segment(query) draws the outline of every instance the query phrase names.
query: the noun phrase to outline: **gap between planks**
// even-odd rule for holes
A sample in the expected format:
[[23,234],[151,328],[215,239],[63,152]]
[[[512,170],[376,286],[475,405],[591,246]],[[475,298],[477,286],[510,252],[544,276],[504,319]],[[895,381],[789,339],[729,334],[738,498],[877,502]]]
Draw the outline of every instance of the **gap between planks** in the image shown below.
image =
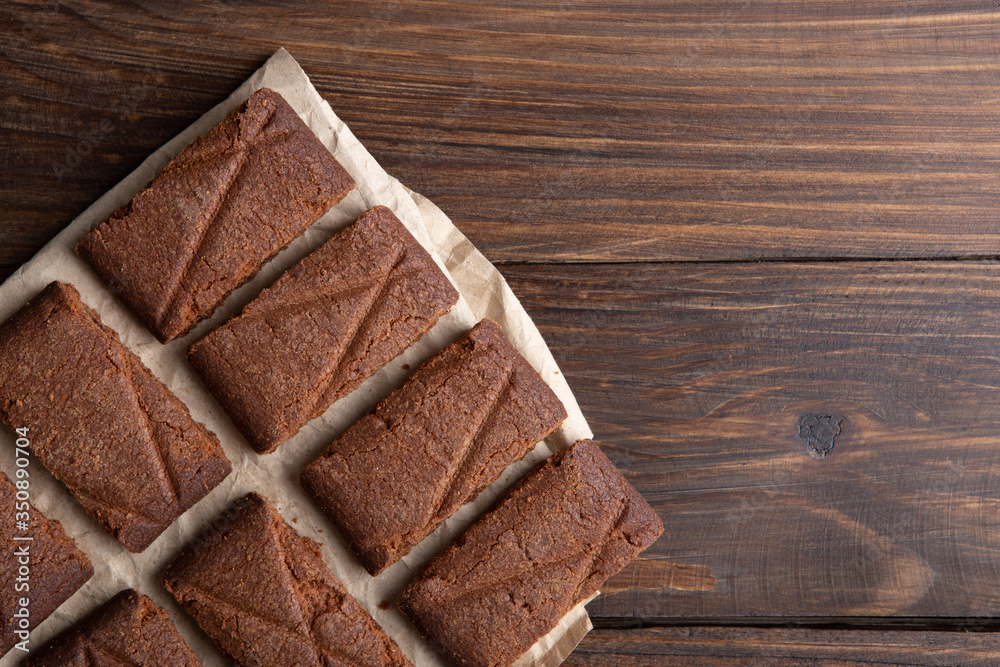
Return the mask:
[[663,627],[716,627],[791,628],[833,630],[843,629],[852,630],[887,630],[961,632],[1000,632],[1000,618],[980,617],[837,617],[703,617],[612,617],[590,616],[595,629],[618,629],[622,630]]

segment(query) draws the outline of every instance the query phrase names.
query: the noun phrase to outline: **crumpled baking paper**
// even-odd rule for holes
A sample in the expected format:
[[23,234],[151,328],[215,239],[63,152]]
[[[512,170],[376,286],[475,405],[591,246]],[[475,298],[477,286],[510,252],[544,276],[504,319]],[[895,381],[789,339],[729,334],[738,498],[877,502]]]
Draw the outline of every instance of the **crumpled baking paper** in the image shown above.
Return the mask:
[[[593,435],[543,339],[501,275],[433,203],[403,186],[383,170],[317,92],[295,60],[281,48],[235,92],[154,153],[133,172],[93,204],[0,287],[0,321],[5,320],[53,279],[76,285],[83,298],[160,379],[188,406],[193,417],[217,434],[234,468],[231,476],[173,524],[141,555],[125,550],[87,514],[66,489],[33,460],[30,467],[32,504],[46,516],[59,521],[95,566],[95,577],[31,633],[30,647],[37,648],[123,588],[133,587],[163,606],[205,667],[229,664],[162,586],[162,573],[168,563],[237,498],[253,489],[268,498],[297,531],[319,542],[328,566],[417,666],[444,664],[394,605],[390,604],[419,568],[455,538],[525,472],[554,451]],[[162,346],[113,296],[73,251],[79,239],[117,208],[127,202],[185,146],[202,136],[262,86],[279,91],[355,179],[359,187],[300,236],[190,334]],[[336,436],[402,383],[409,372],[486,316],[498,322],[515,345],[563,401],[569,416],[561,428],[520,462],[511,465],[495,484],[461,509],[401,561],[373,579],[346,548],[340,536],[305,495],[298,483],[299,470],[327,447]],[[183,356],[188,345],[230,318],[277,277],[372,206],[388,205],[446,272],[463,298],[425,337],[269,455],[256,455],[196,378]],[[592,627],[581,603],[517,662],[520,667],[558,665]],[[0,667],[21,663],[26,654],[14,649],[0,662]],[[13,478],[14,456],[0,457],[0,469]],[[0,440],[12,452],[13,434],[4,428]]]

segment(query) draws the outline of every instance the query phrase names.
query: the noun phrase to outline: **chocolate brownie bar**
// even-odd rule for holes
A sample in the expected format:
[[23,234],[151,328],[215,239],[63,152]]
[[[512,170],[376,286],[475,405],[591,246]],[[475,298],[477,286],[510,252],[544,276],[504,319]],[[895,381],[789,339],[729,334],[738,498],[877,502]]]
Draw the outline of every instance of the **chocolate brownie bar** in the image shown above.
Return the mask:
[[393,640],[386,635],[322,561],[318,544],[297,534],[268,502],[253,492],[245,496],[169,566],[164,578],[167,588],[226,656],[243,667],[325,667],[336,665],[396,666],[409,664]]
[[[26,502],[17,498],[17,490],[9,478],[0,473],[0,513],[2,520],[0,539],[4,555],[0,560],[0,612],[3,616],[3,634],[0,638],[0,656],[4,655],[17,644],[28,640],[28,632],[42,622],[85,583],[90,579],[94,572],[91,563],[66,534],[58,522],[46,518]],[[20,524],[25,518],[27,512],[27,526]]]
[[570,449],[556,454],[520,482],[492,511],[482,517],[453,545],[431,562],[403,592],[398,605],[417,627],[453,664],[472,666],[510,665],[548,631],[574,606],[597,591],[602,583],[658,538],[664,527],[652,509],[591,441],[580,441]]
[[349,192],[356,183],[279,94],[270,89],[261,89],[216,127],[181,151],[147,187],[88,234],[79,244],[76,251],[163,343],[183,334],[212,313],[231,291],[248,280],[271,258]]
[[82,505],[124,546],[135,553],[143,550],[171,523],[229,475],[231,467],[216,437],[192,419],[187,409],[100,320],[97,314],[83,303],[74,287],[55,281],[0,326],[0,419],[10,427],[30,427],[32,448],[41,463],[72,492]]
[[256,452],[270,452],[341,397],[349,393],[426,332],[458,299],[458,294],[444,274],[388,208],[375,207],[299,263],[244,308],[243,312],[190,347],[187,355],[194,368]]
[[174,627],[167,612],[154,604],[152,600],[134,590],[128,589],[120,593],[44,646],[27,659],[26,667],[90,667],[94,665],[141,665],[145,667],[200,667],[200,663]]
[[303,469],[301,479],[303,486],[339,530],[372,576],[397,561],[463,504],[496,479],[508,464],[523,457],[531,447],[555,430],[567,415],[559,399],[511,344],[495,322],[484,319],[460,341],[445,348],[413,374],[408,381],[332,443],[327,451]]

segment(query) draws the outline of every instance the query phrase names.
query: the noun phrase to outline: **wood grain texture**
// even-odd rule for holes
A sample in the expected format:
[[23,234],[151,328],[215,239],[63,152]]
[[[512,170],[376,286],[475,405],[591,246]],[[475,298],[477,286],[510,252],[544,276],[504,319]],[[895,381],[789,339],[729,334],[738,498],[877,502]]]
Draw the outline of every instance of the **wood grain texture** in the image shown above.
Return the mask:
[[873,630],[848,629],[685,627],[663,627],[625,630],[597,629],[590,633],[564,663],[564,667],[603,667],[607,665],[622,667],[661,667],[665,665],[689,667],[820,667],[925,666],[961,665],[965,667],[987,667],[1000,663],[1000,649],[994,633]]
[[389,172],[438,203],[491,259],[499,261],[606,261],[828,257],[940,257],[1000,255],[996,158],[1000,150],[1000,45],[997,3],[954,0],[927,2],[802,0],[608,3],[604,1],[465,3],[432,0],[401,2],[101,2],[86,0],[46,3],[13,0],[0,6],[0,93],[0,203],[5,211],[0,264],[15,267],[145,157],[227,94],[280,45],[289,48],[330,103]]
[[[593,615],[655,617],[1000,616],[1000,451],[997,447],[1000,355],[1000,265],[994,262],[841,262],[837,263],[687,264],[503,267],[503,271],[551,347],[594,430],[611,457],[656,509],[666,526],[664,536],[607,586],[607,592],[588,607]],[[799,423],[807,416],[828,418],[837,428],[802,431]],[[810,445],[810,436],[833,445],[824,458]]]
[[[0,4],[0,275],[3,279],[143,159],[228,94],[280,46],[288,47],[332,106],[389,172],[438,203],[506,275],[549,341],[605,449],[664,517],[668,532],[644,557],[610,581],[589,610],[599,621],[640,617],[646,622],[702,617],[733,623],[763,615],[775,619],[886,618],[1000,617],[1000,455],[997,451],[999,264],[991,261],[868,262],[855,259],[984,260],[1000,255],[998,160],[1000,153],[1000,8],[995,2],[858,0],[602,1],[462,3],[439,0],[362,1],[126,2],[12,0]],[[698,627],[595,631],[568,664],[719,665],[996,664],[995,625],[983,633]]]

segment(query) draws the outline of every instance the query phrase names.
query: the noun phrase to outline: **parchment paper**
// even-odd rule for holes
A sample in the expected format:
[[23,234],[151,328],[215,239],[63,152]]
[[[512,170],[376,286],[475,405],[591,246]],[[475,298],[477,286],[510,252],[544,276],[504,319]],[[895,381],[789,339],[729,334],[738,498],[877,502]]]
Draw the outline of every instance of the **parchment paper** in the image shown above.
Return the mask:
[[[383,170],[317,92],[294,59],[281,48],[234,93],[153,154],[141,166],[92,205],[0,287],[0,321],[5,320],[53,279],[73,284],[102,319],[189,408],[193,417],[217,434],[234,468],[231,476],[173,524],[142,554],[131,554],[110,537],[74,500],[67,489],[33,461],[30,467],[32,504],[46,516],[58,520],[95,565],[95,577],[31,634],[30,646],[35,649],[122,589],[130,586],[149,596],[166,609],[205,667],[229,665],[162,586],[162,573],[167,564],[238,497],[253,489],[269,499],[298,532],[320,542],[326,563],[416,665],[444,664],[394,605],[382,610],[379,603],[392,602],[416,571],[470,524],[528,469],[554,451],[592,435],[576,401],[541,336],[500,274],[433,203],[403,186]],[[212,316],[186,336],[162,346],[110,293],[72,249],[85,234],[150,181],[184,146],[205,133],[262,86],[278,90],[355,179],[359,186],[226,301]],[[445,270],[462,295],[458,304],[421,340],[271,454],[260,456],[251,450],[184,360],[185,347],[228,319],[282,273],[368,209],[379,204],[389,206]],[[335,530],[300,489],[297,473],[338,435],[402,382],[409,372],[448,343],[456,340],[484,316],[494,319],[562,400],[570,416],[559,430],[520,462],[508,468],[497,482],[464,507],[398,563],[374,579],[359,565]],[[519,661],[518,665],[554,666],[560,663],[592,627],[581,603]],[[26,654],[14,649],[0,662],[0,667],[19,664]],[[13,456],[0,456],[0,468],[13,478]],[[5,452],[12,452],[13,435],[4,429],[0,437]]]

